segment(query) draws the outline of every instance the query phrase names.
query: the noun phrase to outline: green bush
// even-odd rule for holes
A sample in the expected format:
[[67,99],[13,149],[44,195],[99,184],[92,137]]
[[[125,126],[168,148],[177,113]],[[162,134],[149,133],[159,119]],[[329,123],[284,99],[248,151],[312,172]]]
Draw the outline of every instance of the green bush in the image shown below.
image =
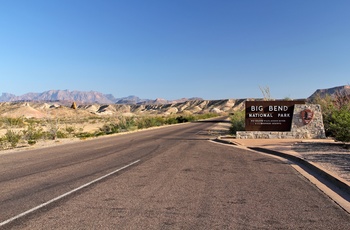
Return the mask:
[[234,113],[231,117],[231,123],[230,132],[235,135],[237,131],[244,131],[245,129],[245,112],[244,110],[242,111],[238,111],[234,112]]
[[50,131],[43,132],[43,134],[42,139],[47,140],[56,140],[58,136],[57,136],[59,131],[55,131],[49,130]]
[[180,123],[190,122],[195,120],[193,116],[179,116],[177,117],[176,118],[177,122]]
[[140,129],[144,128],[148,128],[160,126],[165,125],[166,123],[165,119],[161,117],[144,117],[138,121],[138,128]]
[[84,132],[80,133],[79,133],[75,136],[81,139],[90,138],[90,137],[94,137],[97,136],[93,133]]
[[70,136],[73,135],[76,129],[75,127],[71,126],[66,126],[65,130]]
[[23,131],[23,138],[26,140],[31,141],[35,141],[41,139],[43,136],[44,135],[42,127],[37,129],[33,124],[30,124],[27,128],[27,129]]
[[29,140],[27,142],[29,145],[33,145],[37,143],[35,140]]
[[341,108],[343,109],[338,110],[334,110],[331,115],[327,120],[329,123],[327,126],[328,133],[334,137],[335,139],[339,141],[350,142],[350,109],[345,107]]
[[119,131],[119,126],[116,124],[110,123],[109,124],[105,124],[100,128],[100,132],[101,134],[110,135],[108,134],[118,133]]
[[[209,113],[209,114],[184,115],[176,116],[178,117],[172,116],[167,117],[163,116],[148,116],[130,117],[126,117],[120,116],[116,118],[109,118],[106,124],[99,128],[99,131],[92,134],[90,133],[81,133],[75,135],[80,138],[85,138],[111,134],[123,132],[130,131],[138,129],[142,129],[160,126],[170,124],[175,124],[179,123],[195,121],[201,119],[205,119],[213,117],[218,116],[217,114],[213,114]],[[69,133],[67,129],[65,130]]]
[[7,140],[9,144],[10,142],[11,147],[14,148],[17,146],[22,137],[22,134],[18,132],[16,132],[12,130],[7,130],[6,134],[5,135],[6,140]]
[[6,147],[6,141],[7,143],[6,137],[0,137],[0,149],[5,149]]
[[174,117],[170,117],[166,119],[165,124],[177,124],[178,123],[176,118]]
[[67,133],[63,132],[59,130],[58,130],[56,134],[56,137],[59,138],[68,138],[68,137]]
[[118,131],[119,132],[123,132],[135,129],[135,128],[137,125],[134,117],[119,117],[119,121],[115,124],[116,128]]
[[12,127],[16,127],[21,128],[25,126],[24,119],[21,117],[17,118],[5,118],[5,124],[6,122],[8,126]]
[[350,140],[350,95],[344,95],[337,93],[334,97],[328,96],[328,95],[322,98],[318,96],[313,99],[312,103],[320,104],[322,108],[322,113],[326,136],[333,137],[338,141],[342,141],[349,142]]
[[54,119],[47,119],[48,133],[47,135],[48,139],[56,140],[59,129],[60,119],[58,118]]
[[195,120],[205,119],[214,118],[212,117],[217,117],[220,115],[216,113],[205,113],[203,114],[196,114],[195,116]]

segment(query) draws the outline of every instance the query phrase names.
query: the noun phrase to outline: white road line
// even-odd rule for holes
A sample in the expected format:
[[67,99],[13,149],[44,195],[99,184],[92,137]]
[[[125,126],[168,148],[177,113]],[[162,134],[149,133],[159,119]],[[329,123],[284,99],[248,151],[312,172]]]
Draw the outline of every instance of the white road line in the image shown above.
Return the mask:
[[98,150],[107,148],[115,146],[116,145],[111,145],[107,146],[104,146],[92,149],[94,150]]
[[11,222],[22,217],[40,209],[50,204],[63,198],[76,192],[93,184],[104,179],[105,178],[114,174],[135,164],[139,162],[141,160],[137,160],[112,172],[105,175],[96,179],[77,188],[61,195],[44,203],[37,206],[18,215],[11,218],[0,223],[0,227],[10,223]]

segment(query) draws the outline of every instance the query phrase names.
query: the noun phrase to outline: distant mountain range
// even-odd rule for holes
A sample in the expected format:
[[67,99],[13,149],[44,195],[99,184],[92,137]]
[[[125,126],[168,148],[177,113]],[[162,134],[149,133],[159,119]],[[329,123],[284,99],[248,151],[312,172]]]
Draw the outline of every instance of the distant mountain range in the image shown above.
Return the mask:
[[[183,98],[175,100],[168,100],[159,98],[155,99],[142,99],[136,96],[131,96],[119,98],[115,98],[112,94],[105,94],[98,92],[94,91],[90,91],[86,92],[82,91],[56,90],[51,90],[40,93],[28,93],[21,96],[17,96],[9,93],[3,93],[0,97],[0,102],[24,102],[22,101],[31,102],[52,102],[69,103],[76,102],[82,104],[126,104],[147,105],[160,104],[158,105],[180,103],[188,101],[199,100],[204,100],[201,98],[196,97],[190,98]],[[318,89],[309,97],[306,99],[310,100],[314,99],[316,96],[323,97],[327,95],[334,96],[335,94],[350,95],[350,85],[345,85],[336,87],[324,89]]]
[[0,102],[21,102],[25,101],[54,102],[65,102],[70,103],[74,101],[79,103],[86,104],[95,104],[93,103],[102,104],[159,104],[167,104],[184,102],[190,100],[204,100],[201,98],[183,98],[176,100],[168,100],[159,98],[154,100],[150,99],[142,99],[136,96],[131,96],[120,98],[116,98],[111,94],[103,94],[99,92],[93,91],[84,92],[84,91],[55,90],[50,90],[40,93],[29,93],[19,96],[14,95],[9,93],[3,93],[0,97]]
[[78,91],[60,90],[51,90],[41,93],[29,93],[19,96],[7,93],[3,93],[0,97],[0,101],[12,101],[10,102],[18,101],[39,101],[43,102],[48,101],[65,101],[70,102],[74,101],[84,103],[82,102],[91,103],[103,103],[110,104],[114,103],[115,98],[111,95],[105,95],[101,93],[93,91],[87,92]]
[[[105,95],[101,93],[92,91],[88,92],[61,90],[52,90],[41,93],[29,93],[21,96],[17,96],[12,94],[4,93],[0,96],[0,113],[0,117],[26,117],[43,118],[48,116],[48,114],[56,114],[55,116],[71,117],[82,116],[89,116],[93,114],[100,116],[107,116],[124,115],[126,116],[152,114],[157,115],[166,115],[182,113],[194,114],[203,113],[212,113],[225,114],[232,113],[236,111],[244,109],[247,98],[238,99],[204,100],[200,98],[184,98],[177,100],[170,101],[163,99],[157,99],[153,100],[145,99],[141,99],[135,96],[131,96],[122,98],[116,98],[110,94]],[[312,98],[319,97],[324,97],[327,95],[350,95],[350,86],[342,86],[333,88],[316,90],[308,99],[312,103]],[[78,109],[74,112],[70,107],[73,101],[78,104]],[[249,98],[249,100],[254,100],[254,98]]]

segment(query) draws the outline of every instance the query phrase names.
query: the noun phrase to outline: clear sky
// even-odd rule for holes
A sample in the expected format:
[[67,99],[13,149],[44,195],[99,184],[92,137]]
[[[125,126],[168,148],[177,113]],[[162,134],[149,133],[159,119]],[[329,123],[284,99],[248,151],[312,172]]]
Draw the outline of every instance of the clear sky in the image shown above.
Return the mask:
[[269,87],[272,98],[302,98],[310,96],[316,89],[350,84],[350,0],[344,0],[88,0],[0,0],[0,93],[5,92],[20,95],[30,92],[41,92],[55,89],[88,91],[92,90],[112,94],[116,97],[134,95],[144,98],[153,99],[157,98],[176,99],[184,97],[200,97],[208,99],[263,97],[259,87]]

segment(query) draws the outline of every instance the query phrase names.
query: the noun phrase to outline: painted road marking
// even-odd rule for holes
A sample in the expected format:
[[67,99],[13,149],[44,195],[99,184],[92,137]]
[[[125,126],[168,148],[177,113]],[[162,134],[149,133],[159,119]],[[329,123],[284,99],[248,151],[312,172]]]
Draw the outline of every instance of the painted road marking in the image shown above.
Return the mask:
[[131,166],[141,161],[139,160],[137,160],[116,170],[105,175],[96,179],[81,186],[68,192],[61,195],[48,201],[33,208],[22,213],[11,218],[0,223],[0,227],[5,225],[27,215],[40,209],[50,204],[66,197],[78,191],[102,180],[114,174]]

